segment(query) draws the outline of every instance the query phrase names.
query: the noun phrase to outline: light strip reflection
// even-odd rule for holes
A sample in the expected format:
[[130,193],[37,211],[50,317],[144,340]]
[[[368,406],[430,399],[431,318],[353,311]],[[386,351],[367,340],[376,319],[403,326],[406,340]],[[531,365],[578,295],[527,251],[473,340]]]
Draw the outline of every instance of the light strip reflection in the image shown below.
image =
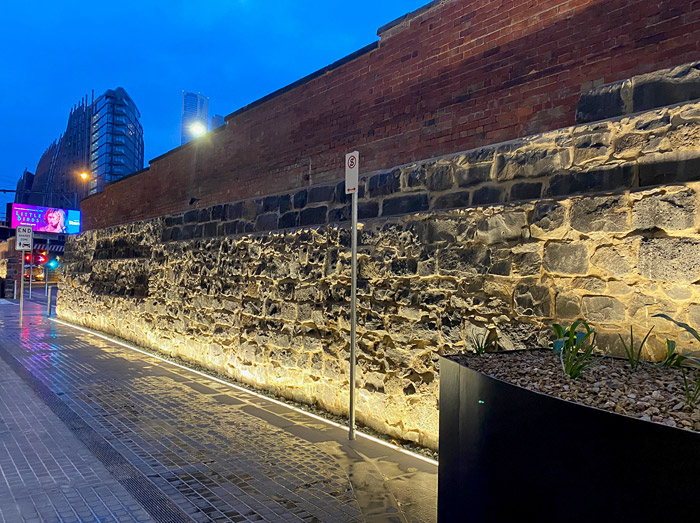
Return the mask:
[[[238,390],[247,393],[302,414],[340,429],[347,429],[347,427],[335,422],[296,407],[291,406],[283,402],[255,392],[245,388],[215,377],[168,360],[157,355],[104,335],[98,332],[71,324],[55,318],[50,318],[50,320],[67,327],[93,335],[115,344],[140,353],[157,359],[168,364],[188,371]],[[366,439],[433,465],[438,466],[437,461],[386,442],[378,438],[356,430],[357,435]]]

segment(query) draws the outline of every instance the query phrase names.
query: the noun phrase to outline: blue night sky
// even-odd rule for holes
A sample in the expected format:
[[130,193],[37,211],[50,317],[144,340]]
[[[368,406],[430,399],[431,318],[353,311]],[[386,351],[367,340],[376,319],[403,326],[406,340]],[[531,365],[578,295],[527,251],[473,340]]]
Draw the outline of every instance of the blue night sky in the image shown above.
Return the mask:
[[[430,0],[357,0],[353,2],[274,0],[209,0],[194,2],[190,0],[97,2],[41,0],[32,2],[3,2],[3,14],[0,20],[0,48],[2,52],[2,80],[0,84],[0,189],[14,189],[25,167],[33,172],[42,153],[65,129],[70,108],[93,89],[96,97],[109,88],[124,87],[139,107],[144,132],[146,166],[149,160],[179,145],[181,90],[199,92],[210,98],[209,113],[225,115],[377,40],[377,28],[428,3]],[[0,216],[4,215],[5,203],[14,197],[0,194]]]

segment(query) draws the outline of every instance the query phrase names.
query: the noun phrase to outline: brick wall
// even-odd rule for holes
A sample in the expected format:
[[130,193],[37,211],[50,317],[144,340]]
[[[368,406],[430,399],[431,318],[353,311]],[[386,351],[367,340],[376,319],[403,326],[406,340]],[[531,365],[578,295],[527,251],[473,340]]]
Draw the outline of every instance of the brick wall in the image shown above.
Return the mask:
[[502,141],[573,124],[579,94],[589,87],[697,59],[700,37],[700,1],[660,0],[456,0],[434,3],[383,31],[378,45],[371,45],[347,61],[228,116],[227,126],[153,161],[146,171],[113,184],[102,193],[82,201],[86,228],[97,228],[341,179],[344,153],[356,148],[362,152],[361,170],[366,172]]

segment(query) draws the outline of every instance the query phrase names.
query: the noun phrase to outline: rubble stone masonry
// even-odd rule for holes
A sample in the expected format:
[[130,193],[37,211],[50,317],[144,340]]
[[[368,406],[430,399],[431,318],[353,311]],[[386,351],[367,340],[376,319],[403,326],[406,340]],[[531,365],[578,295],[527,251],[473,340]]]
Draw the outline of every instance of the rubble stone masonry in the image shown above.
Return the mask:
[[[619,352],[618,334],[628,335],[630,325],[639,339],[655,324],[646,357],[660,356],[666,336],[677,339],[683,351],[692,349],[691,341],[652,315],[662,312],[700,326],[700,225],[698,197],[700,172],[700,104],[692,103],[554,132],[378,172],[364,179],[360,210],[365,213],[359,238],[358,327],[358,420],[385,433],[436,448],[438,441],[438,354],[472,349],[475,337],[489,331],[505,349],[548,345],[552,323],[586,319],[598,330],[600,346],[606,351]],[[348,395],[350,254],[346,202],[342,186],[334,184],[209,207],[84,233],[68,240],[57,315],[64,319],[195,361],[247,383],[341,414],[346,412]],[[598,193],[575,196],[569,194],[593,190]]]

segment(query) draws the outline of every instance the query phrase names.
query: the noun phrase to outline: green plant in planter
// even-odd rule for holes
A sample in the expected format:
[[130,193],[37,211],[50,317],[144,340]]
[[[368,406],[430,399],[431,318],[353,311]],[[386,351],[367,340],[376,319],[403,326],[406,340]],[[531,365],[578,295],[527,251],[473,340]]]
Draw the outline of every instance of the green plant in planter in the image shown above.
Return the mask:
[[[555,323],[553,327],[557,337],[553,345],[554,353],[559,356],[562,366],[563,372],[573,378],[578,377],[584,369],[593,363],[592,354],[595,347],[596,339],[596,332],[584,321],[577,321],[567,328]],[[577,330],[580,325],[584,328],[586,332]]]
[[490,332],[486,330],[481,333],[472,333],[471,336],[472,346],[477,355],[481,355],[487,352],[493,351],[497,350],[498,346],[498,338],[497,336],[493,338],[489,339]]
[[[664,360],[660,362],[660,366],[665,367],[675,367],[679,368],[685,366],[689,366],[700,367],[700,359],[696,357],[700,352],[696,351],[687,355],[681,355],[676,352],[676,342],[667,338],[666,342],[667,348],[667,354]],[[665,314],[657,314],[652,317],[660,317],[669,321],[680,327],[694,337],[700,343],[700,334],[693,328],[687,324],[673,319]]]
[[676,352],[676,341],[668,339],[666,341],[666,347],[667,353],[665,358],[658,365],[665,368],[680,367],[682,366],[683,356],[677,353]]
[[639,346],[638,349],[635,349],[634,336],[632,326],[630,326],[630,342],[628,345],[620,334],[619,337],[624,349],[626,355],[630,364],[631,369],[635,369],[639,366],[642,350],[650,334],[654,327],[652,326],[649,330]]
[[689,386],[685,368],[681,369],[683,379],[685,396],[686,398],[685,403],[689,406],[693,406],[697,403],[700,398],[700,377],[699,375],[693,389]]

